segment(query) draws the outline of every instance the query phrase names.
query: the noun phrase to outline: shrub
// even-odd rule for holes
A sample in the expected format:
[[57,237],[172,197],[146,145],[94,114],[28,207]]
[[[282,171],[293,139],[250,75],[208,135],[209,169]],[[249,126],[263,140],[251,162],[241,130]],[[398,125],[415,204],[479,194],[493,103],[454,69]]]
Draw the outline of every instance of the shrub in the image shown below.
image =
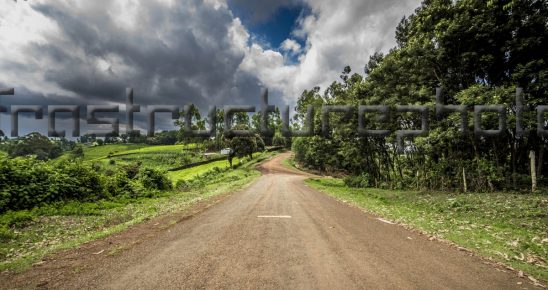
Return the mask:
[[348,187],[359,188],[365,188],[370,186],[370,179],[371,181],[369,174],[365,173],[360,174],[362,175],[354,176],[348,176],[344,178],[344,182]]
[[3,242],[8,241],[14,238],[15,236],[14,234],[8,227],[4,226],[0,226],[0,241]]
[[113,197],[125,195],[131,197],[136,195],[136,189],[133,182],[128,178],[126,173],[122,171],[118,171],[109,176],[106,180],[105,185],[105,189],[106,193],[109,197]]
[[257,146],[256,150],[259,152],[260,152],[264,151],[266,147],[265,144],[264,140],[259,136],[256,136],[255,138],[256,142],[256,146]]
[[26,156],[36,156],[36,158],[41,160],[54,159],[62,154],[62,148],[56,143],[51,141],[49,138],[38,133],[31,133],[23,137],[18,138],[16,142],[11,142],[8,148],[8,152],[11,157]]
[[139,173],[137,177],[140,181],[144,188],[148,189],[167,190],[172,188],[172,184],[166,173],[163,171],[151,168],[143,168]]
[[192,183],[188,181],[184,180],[178,180],[176,183],[176,189],[181,190],[188,190],[192,187]]
[[31,158],[19,158],[9,159],[0,159],[0,214],[12,210],[16,211],[30,209],[40,205],[71,201],[95,201],[120,196],[139,197],[152,195],[151,190],[165,190],[173,188],[171,182],[164,172],[152,169],[139,170],[140,164],[138,163],[123,167],[119,171],[112,168],[105,170],[99,164],[90,164],[82,162],[47,162]]
[[57,178],[56,184],[58,188],[57,193],[61,195],[63,200],[71,199],[75,199],[87,201],[93,201],[106,197],[104,188],[105,178],[94,166],[90,166],[84,163],[75,162],[77,163],[64,163],[53,176]]
[[285,138],[284,138],[280,135],[276,134],[273,139],[272,144],[274,146],[286,146]]
[[140,170],[141,164],[140,162],[136,162],[138,163],[134,163],[127,165],[123,166],[122,168],[125,172],[128,178],[130,179],[134,179],[138,175]]
[[84,153],[83,147],[80,145],[74,148],[71,153],[72,157],[76,159],[79,158],[83,158],[85,154]]
[[0,227],[4,227],[8,228],[13,227],[20,228],[24,227],[34,220],[33,216],[30,212],[25,210],[26,211],[10,211],[0,216]]

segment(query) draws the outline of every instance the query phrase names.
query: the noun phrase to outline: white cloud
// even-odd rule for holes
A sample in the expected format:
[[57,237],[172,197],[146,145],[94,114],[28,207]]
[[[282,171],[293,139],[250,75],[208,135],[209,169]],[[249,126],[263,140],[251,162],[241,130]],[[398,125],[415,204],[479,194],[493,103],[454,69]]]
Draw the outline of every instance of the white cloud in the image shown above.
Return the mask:
[[229,28],[229,38],[231,39],[232,43],[231,49],[233,49],[238,52],[244,53],[247,49],[250,36],[246,29],[242,24],[240,18],[235,18]]
[[295,54],[300,52],[301,50],[301,46],[299,43],[292,39],[285,39],[281,44],[281,49],[287,52],[293,53]]
[[[386,51],[395,45],[394,30],[402,16],[411,14],[420,0],[403,1],[389,0],[304,0],[311,13],[300,18],[292,35],[281,44],[278,50],[272,49],[256,40],[238,18],[234,16],[225,0],[154,0],[148,1],[126,0],[117,1],[103,0],[86,1],[62,0],[52,1],[34,0],[30,1],[0,1],[0,85],[24,86],[29,92],[40,92],[78,98],[87,102],[91,97],[106,98],[128,86],[134,86],[151,101],[156,101],[157,96],[163,97],[162,102],[172,103],[184,95],[186,102],[194,102],[202,106],[252,101],[257,103],[259,85],[265,86],[287,103],[293,105],[302,91],[319,85],[324,89],[339,76],[344,66],[350,65],[354,72],[362,73],[370,55],[377,51]],[[238,0],[239,4],[254,5],[257,1]],[[306,43],[302,47],[296,39]],[[287,3],[302,3],[288,0]]]
[[[205,111],[211,105],[240,104],[251,100],[259,102],[260,86],[256,76],[238,69],[248,49],[249,34],[238,19],[234,17],[223,0],[152,0],[148,1],[126,0],[120,1],[100,0],[88,1],[66,0],[35,0],[26,2],[0,1],[0,87],[15,87],[17,96],[3,96],[1,100],[4,105],[17,104],[86,104],[123,103],[125,87],[135,88],[136,102],[143,104],[172,104],[181,106],[193,102]],[[144,119],[144,114],[137,114],[136,118]],[[166,120],[166,124],[172,124],[171,120]]]
[[346,65],[350,65],[354,72],[363,73],[363,69],[372,54],[378,51],[386,52],[396,45],[395,38],[395,29],[401,18],[405,15],[409,15],[421,4],[419,0],[406,1],[386,0],[379,1],[349,0],[334,1],[328,0],[305,0],[311,9],[312,13],[299,19],[297,27],[292,33],[293,36],[305,40],[307,45],[303,48],[295,41],[291,39],[285,40],[281,46],[282,51],[300,53],[297,64],[291,64],[283,58],[282,54],[269,50],[263,50],[259,45],[254,45],[248,50],[240,68],[249,72],[255,72],[264,85],[281,91],[285,101],[293,105],[304,89],[309,89],[319,85],[324,89],[339,77],[340,73]]

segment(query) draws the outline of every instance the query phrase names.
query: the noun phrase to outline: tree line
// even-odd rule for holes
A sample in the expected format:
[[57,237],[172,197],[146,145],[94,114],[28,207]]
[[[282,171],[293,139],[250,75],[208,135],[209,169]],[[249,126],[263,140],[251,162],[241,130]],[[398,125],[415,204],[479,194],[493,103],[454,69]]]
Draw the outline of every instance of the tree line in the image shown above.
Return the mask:
[[[421,105],[435,107],[435,88],[442,87],[445,104],[473,106],[482,105],[505,104],[508,126],[499,137],[479,137],[474,135],[472,119],[467,120],[471,133],[463,134],[459,131],[461,117],[457,112],[438,116],[431,110],[429,135],[406,141],[404,152],[398,152],[394,133],[386,138],[365,137],[356,133],[358,117],[355,113],[351,116],[330,115],[334,125],[330,137],[295,138],[293,145],[296,161],[303,166],[320,171],[344,174],[348,185],[355,186],[473,191],[514,190],[530,190],[547,184],[545,168],[548,161],[545,156],[548,141],[536,133],[536,106],[548,104],[548,95],[546,91],[548,12],[546,1],[523,0],[515,1],[427,0],[411,15],[402,19],[395,30],[397,46],[385,54],[376,53],[370,57],[362,75],[352,72],[350,67],[345,68],[338,81],[334,82],[323,92],[317,87],[304,91],[297,102],[295,124],[304,125],[308,106],[319,108],[324,105],[387,105],[393,107],[397,105]],[[365,121],[367,128],[391,130],[421,129],[421,115],[416,113],[401,113],[391,110],[391,122],[380,122],[375,114],[366,114]],[[526,105],[523,115],[523,125],[531,130],[524,135],[517,134],[515,125],[516,111],[515,94],[518,87],[523,89],[522,99]],[[498,128],[498,114],[483,113],[481,123],[483,128]],[[321,130],[319,109],[314,115],[315,131]]]

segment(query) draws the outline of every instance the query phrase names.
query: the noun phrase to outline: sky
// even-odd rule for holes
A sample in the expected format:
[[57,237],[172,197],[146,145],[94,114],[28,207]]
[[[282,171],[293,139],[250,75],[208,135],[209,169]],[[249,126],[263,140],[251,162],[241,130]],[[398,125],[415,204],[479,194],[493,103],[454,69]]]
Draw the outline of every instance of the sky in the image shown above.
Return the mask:
[[[12,105],[57,105],[120,104],[122,125],[124,121],[125,87],[132,87],[135,92],[135,101],[144,107],[135,116],[138,128],[146,128],[146,105],[179,105],[195,104],[204,112],[211,106],[238,105],[259,105],[261,89],[268,88],[271,103],[279,106],[287,104],[293,107],[303,90],[319,86],[323,89],[337,79],[345,66],[350,65],[354,72],[362,74],[370,55],[378,51],[386,52],[395,45],[395,28],[404,15],[410,15],[421,3],[417,0],[288,0],[268,1],[246,0],[96,0],[92,1],[70,0],[45,0],[11,1],[0,1],[0,88],[15,88],[15,96],[0,96],[0,104],[8,107]],[[31,120],[30,115],[23,114],[20,124],[20,134],[36,131],[47,132],[47,122]],[[8,133],[10,124],[8,113],[0,116],[0,129]],[[166,114],[157,121],[160,128],[169,129],[171,122]]]

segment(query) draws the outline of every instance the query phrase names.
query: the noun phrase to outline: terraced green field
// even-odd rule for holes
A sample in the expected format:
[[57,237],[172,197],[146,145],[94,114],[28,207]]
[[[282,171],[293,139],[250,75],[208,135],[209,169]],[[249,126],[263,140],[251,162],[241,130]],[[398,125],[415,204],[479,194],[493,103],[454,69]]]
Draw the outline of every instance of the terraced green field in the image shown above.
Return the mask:
[[115,154],[119,154],[122,152],[133,150],[146,147],[146,144],[114,144],[110,145],[99,146],[89,147],[84,147],[84,160],[89,161],[94,161],[99,159],[106,158],[110,153]]
[[[84,161],[97,162],[101,163],[105,166],[112,166],[139,163],[145,167],[152,167],[163,170],[168,170],[194,163],[217,157],[217,155],[204,156],[200,151],[200,145],[196,144],[164,145],[153,146],[142,144],[108,144],[108,145],[89,147],[84,147]],[[58,161],[66,160],[72,156],[70,152],[58,158]]]
[[169,145],[148,146],[146,147],[141,147],[136,149],[123,151],[113,154],[113,156],[122,155],[138,154],[155,153],[179,153],[185,150],[198,149],[200,148],[198,144],[191,144]]

